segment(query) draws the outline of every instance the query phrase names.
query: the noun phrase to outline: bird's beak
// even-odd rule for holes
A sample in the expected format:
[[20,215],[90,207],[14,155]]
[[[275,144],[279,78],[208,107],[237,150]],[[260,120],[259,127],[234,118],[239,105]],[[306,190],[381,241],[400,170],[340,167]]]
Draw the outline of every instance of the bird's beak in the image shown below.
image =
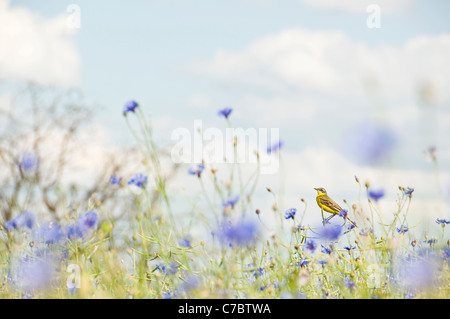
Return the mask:
[[313,188],[316,190],[318,190],[318,188]]

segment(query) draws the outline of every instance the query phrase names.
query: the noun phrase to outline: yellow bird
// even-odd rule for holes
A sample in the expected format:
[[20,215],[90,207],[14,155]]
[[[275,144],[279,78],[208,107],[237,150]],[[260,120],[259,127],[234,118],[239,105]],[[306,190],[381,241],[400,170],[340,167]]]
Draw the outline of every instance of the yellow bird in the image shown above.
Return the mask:
[[[322,213],[322,217],[324,221],[328,221],[333,217],[337,215],[339,215],[342,210],[342,208],[334,201],[328,196],[326,190],[323,188],[314,188],[318,193],[316,200],[318,205],[321,209]],[[325,220],[323,217],[323,211],[330,212],[328,213],[334,214]],[[355,227],[357,227],[356,223],[355,223],[347,217],[344,218],[348,219]]]

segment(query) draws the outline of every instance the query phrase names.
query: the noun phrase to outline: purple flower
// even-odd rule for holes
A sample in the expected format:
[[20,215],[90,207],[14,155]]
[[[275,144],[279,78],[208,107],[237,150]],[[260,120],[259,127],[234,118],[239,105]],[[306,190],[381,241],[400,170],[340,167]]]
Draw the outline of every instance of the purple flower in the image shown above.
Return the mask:
[[185,238],[183,238],[178,241],[178,245],[181,247],[190,248],[191,246],[191,242],[190,244],[189,238],[188,240],[185,236]]
[[312,252],[312,254],[315,250],[317,246],[315,242],[311,239],[308,239],[305,244],[305,249],[306,249]]
[[138,187],[140,188],[144,188],[147,183],[148,179],[148,177],[142,174],[136,174],[131,178],[129,179],[128,183],[129,185],[133,184]]
[[348,215],[348,211],[345,209],[341,209],[339,212],[339,216],[345,219]]
[[318,262],[318,263],[322,265],[326,265],[328,261],[323,259],[320,259],[316,261]]
[[407,226],[403,225],[399,228],[396,228],[398,233],[403,234],[407,232],[408,232],[409,228]]
[[113,175],[112,177],[111,175],[110,184],[113,185],[121,185],[122,179],[122,178],[115,175]]
[[260,277],[264,275],[264,267],[259,267],[255,268],[255,266],[251,263],[247,265],[247,268],[249,268],[248,272],[253,273],[254,277]]
[[396,275],[398,284],[409,290],[420,289],[430,286],[433,282],[434,279],[437,274],[436,258],[432,256],[428,256],[427,258],[420,257],[420,258],[413,257],[413,259],[404,260],[400,260],[398,265],[394,269],[394,274]]
[[407,187],[406,189],[403,189],[404,194],[410,196],[411,198],[413,191],[414,193],[414,188]]
[[295,208],[291,208],[287,210],[286,209],[285,215],[285,219],[294,219],[295,213],[296,215],[297,209]]
[[10,278],[9,279],[14,287],[28,293],[40,291],[48,287],[52,282],[55,277],[55,265],[49,256],[41,258],[26,257],[12,262]]
[[21,156],[19,161],[19,165],[22,170],[25,171],[29,171],[34,170],[38,167],[39,163],[39,158],[32,152],[23,152]]
[[437,218],[436,221],[437,224],[443,224],[441,225],[445,226],[445,224],[449,224],[450,222],[450,221],[448,221],[445,219],[441,219]]
[[409,292],[408,294],[407,292],[404,296],[405,299],[414,299],[415,297],[415,295],[413,293]]
[[16,229],[24,227],[28,227],[28,228],[32,229],[35,223],[36,217],[34,213],[26,211],[25,211],[20,214],[11,220],[6,222],[5,224],[5,228],[9,230],[12,229]]
[[322,245],[321,246],[321,251],[322,253],[331,254],[333,250],[333,247],[332,246],[326,247]]
[[368,228],[367,230],[365,229],[361,229],[359,233],[362,236],[367,236],[370,234],[368,233],[373,234],[373,232],[372,228]]
[[343,280],[344,285],[351,290],[353,290],[355,288],[355,284],[348,276],[347,274]]
[[35,241],[38,241],[43,242],[46,244],[54,244],[58,242],[64,238],[64,233],[62,228],[58,223],[54,222],[48,222],[38,228],[34,233]]
[[154,269],[160,271],[166,275],[173,275],[177,273],[179,265],[178,263],[173,262],[167,266],[164,264],[158,264],[156,268]]
[[446,248],[442,250],[442,257],[446,260],[450,258],[450,248]]
[[383,197],[384,197],[385,193],[383,189],[378,189],[380,190],[370,190],[368,193],[369,198],[373,200],[377,201]]
[[226,208],[230,207],[228,208],[234,209],[235,205],[237,204],[239,200],[239,196],[234,196],[236,197],[229,197],[225,203],[222,203],[223,207]]
[[190,167],[188,171],[189,174],[194,175],[195,175],[200,178],[201,175],[204,169],[205,168],[203,164],[197,164],[197,168],[194,168]]
[[253,221],[249,219],[242,219],[232,222],[224,222],[221,226],[218,233],[223,242],[227,243],[232,245],[235,244],[239,246],[245,246],[254,243],[257,238],[259,234],[259,228],[257,224]]
[[137,101],[131,100],[125,104],[123,112],[123,115],[125,115],[130,112],[135,112],[136,108],[140,105],[136,102]]
[[370,164],[374,165],[380,163],[390,155],[397,143],[397,139],[394,133],[388,128],[378,124],[370,123],[361,123],[349,131],[347,136],[345,145],[351,158],[353,158],[364,164]]
[[174,297],[174,296],[173,292],[169,291],[165,291],[167,292],[163,292],[163,299],[173,299]]
[[227,118],[229,117],[232,111],[232,108],[227,107],[223,108],[225,109],[219,110],[218,115]]
[[98,221],[98,216],[96,212],[91,210],[84,214],[79,217],[74,225],[70,225],[66,227],[68,239],[82,238],[83,239],[91,235],[98,225],[99,219]]
[[319,237],[323,238],[321,239],[331,240],[331,241],[335,240],[339,238],[342,232],[342,227],[338,225],[329,224],[325,224],[320,230],[319,233]]
[[279,141],[273,144],[268,146],[267,149],[267,153],[270,154],[270,153],[278,151],[283,145],[283,143],[280,139]]
[[305,258],[301,258],[299,262],[296,262],[296,266],[298,266],[303,267],[310,263],[310,261]]

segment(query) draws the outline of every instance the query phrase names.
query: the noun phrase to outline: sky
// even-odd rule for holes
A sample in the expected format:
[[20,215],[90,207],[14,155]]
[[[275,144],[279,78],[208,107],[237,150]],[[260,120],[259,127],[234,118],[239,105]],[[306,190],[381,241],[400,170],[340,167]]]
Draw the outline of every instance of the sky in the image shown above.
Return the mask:
[[[179,127],[194,131],[194,121],[202,120],[203,128],[227,127],[216,111],[226,106],[234,108],[230,119],[235,126],[246,128],[278,128],[283,144],[280,171],[286,195],[286,207],[297,205],[299,196],[314,202],[314,187],[324,187],[337,198],[353,198],[358,189],[354,179],[355,174],[363,181],[369,180],[374,187],[387,189],[387,210],[394,208],[399,185],[414,187],[417,200],[412,209],[423,215],[431,210],[436,217],[450,216],[447,200],[450,196],[450,95],[450,24],[448,17],[450,2],[442,0],[357,1],[305,0],[219,0],[215,1],[173,0],[136,0],[132,2],[88,1],[12,1],[0,0],[0,83],[22,80],[65,87],[79,87],[88,102],[96,108],[95,123],[101,132],[100,142],[127,145],[133,142],[122,115],[123,104],[134,98],[146,113],[151,112],[156,134],[161,143],[171,143],[171,134]],[[436,146],[439,158],[439,173],[426,155],[429,146]],[[268,174],[260,180],[267,185],[278,185],[278,177]],[[378,11],[379,25],[368,27]],[[3,89],[3,101],[7,94]]]

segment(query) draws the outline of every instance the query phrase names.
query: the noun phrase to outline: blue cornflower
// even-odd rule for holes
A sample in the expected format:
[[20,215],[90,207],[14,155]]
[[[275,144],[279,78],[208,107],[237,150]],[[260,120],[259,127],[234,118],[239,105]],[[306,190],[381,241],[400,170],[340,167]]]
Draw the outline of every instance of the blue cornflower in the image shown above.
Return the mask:
[[396,228],[398,233],[403,234],[407,232],[408,232],[409,228],[407,226],[403,225],[399,228]]
[[115,175],[113,175],[112,177],[111,175],[110,184],[113,185],[121,185],[122,181],[122,178]]
[[321,246],[321,251],[322,253],[331,254],[333,250],[333,247],[332,246],[326,247],[322,245]]
[[380,190],[370,190],[368,193],[369,198],[373,200],[377,201],[383,197],[384,197],[385,193],[383,189],[378,189]]
[[414,193],[414,188],[407,187],[406,189],[403,189],[404,194],[410,196],[411,198],[413,191]]
[[79,218],[77,222],[77,226],[83,233],[93,228],[97,227],[98,223],[98,216],[96,212],[92,210],[90,210]]
[[71,239],[79,238],[83,238],[83,239],[87,237],[97,228],[98,224],[98,216],[96,212],[91,210],[84,214],[79,217],[74,225],[68,225],[66,229],[68,238]]
[[189,238],[188,240],[185,236],[185,238],[183,238],[178,241],[178,245],[181,247],[190,248],[191,246],[191,242],[190,244]]
[[123,113],[124,117],[127,113],[131,112],[135,112],[135,110],[139,105],[136,101],[132,100],[131,100],[127,102],[124,107]]
[[64,238],[64,233],[63,229],[58,223],[54,222],[48,222],[38,228],[34,233],[35,241],[40,241],[45,243],[46,244],[54,244],[58,242],[62,239]]
[[355,228],[355,225],[351,224],[347,224],[346,226],[348,232],[349,231],[354,228]]
[[356,246],[344,246],[343,248],[349,252],[354,249],[356,249]]
[[305,244],[305,249],[310,250],[308,251],[314,252],[317,246],[317,245],[312,239],[308,239]]
[[370,234],[368,233],[373,233],[373,232],[372,228],[367,229],[369,230],[363,229],[361,229],[359,233],[362,236],[367,236]]
[[404,295],[405,300],[406,299],[414,299],[415,297],[416,296],[412,293],[410,292]]
[[235,206],[239,200],[239,196],[234,196],[236,197],[229,197],[226,202],[225,202],[222,204],[224,208],[228,208],[234,209]]
[[12,262],[10,278],[12,285],[23,291],[30,293],[45,289],[46,288],[51,285],[52,281],[55,277],[55,265],[50,255],[43,258],[33,258],[29,256]]
[[164,274],[167,275],[172,275],[176,274],[178,270],[179,264],[175,262],[173,262],[167,266],[163,263],[159,264],[156,265],[155,271],[158,270]]
[[305,266],[311,262],[305,258],[301,258],[299,262],[296,262],[296,266],[304,267]]
[[200,177],[204,169],[205,168],[203,164],[197,164],[197,168],[193,168],[191,167],[189,168],[188,173],[192,175],[197,175],[195,176]]
[[435,257],[432,256],[424,259],[422,258],[415,258],[411,260],[401,260],[394,267],[393,273],[395,274],[398,279],[398,283],[408,290],[421,289],[427,287],[432,284],[436,277],[437,269],[436,261]]
[[348,131],[348,136],[345,146],[350,154],[351,157],[364,164],[378,164],[383,162],[387,157],[388,158],[397,143],[397,137],[390,129],[381,125],[374,123],[363,123],[365,122],[359,124],[355,127]]
[[144,188],[147,183],[148,179],[148,177],[140,173],[139,174],[135,174],[133,177],[129,179],[128,183],[129,185],[133,184],[138,187],[140,188]]
[[19,161],[19,165],[22,170],[25,171],[29,171],[34,170],[38,167],[39,163],[39,159],[37,155],[33,152],[23,152],[21,156]]
[[437,224],[443,224],[441,225],[445,226],[445,224],[449,224],[450,222],[450,221],[448,221],[445,219],[441,219],[437,218],[436,221]]
[[449,259],[450,257],[450,248],[446,248],[442,250],[442,255],[445,260]]
[[325,265],[329,262],[326,260],[322,259],[318,259],[317,262],[322,265]]
[[267,149],[267,153],[270,154],[279,150],[280,150],[283,145],[283,143],[280,139],[279,141],[273,144],[268,146]]
[[34,213],[27,211],[25,211],[20,214],[11,220],[6,222],[5,224],[5,228],[9,230],[11,229],[15,229],[25,227],[32,229],[35,223],[36,217]]
[[341,209],[339,212],[339,216],[345,219],[348,215],[348,211],[345,209]]
[[155,270],[158,270],[162,272],[163,273],[165,273],[166,269],[166,267],[164,263],[160,264],[157,264]]
[[327,224],[319,230],[319,236],[323,239],[330,240],[334,240],[338,239],[342,232],[342,227],[338,225],[335,225]]
[[260,277],[264,275],[264,272],[265,268],[263,267],[258,267],[255,269],[252,263],[247,265],[250,268],[249,272],[253,273],[254,277]]
[[232,111],[232,108],[227,107],[223,108],[225,109],[219,110],[218,115],[227,118],[229,117]]
[[163,292],[163,299],[170,299],[174,298],[174,294],[170,291],[165,291],[167,292]]
[[226,222],[222,224],[219,230],[219,236],[222,240],[228,244],[234,244],[244,246],[253,243],[257,238],[259,234],[259,228],[257,224],[253,221],[249,219],[241,219],[234,222]]
[[291,208],[287,210],[286,209],[285,215],[285,219],[294,219],[295,213],[296,215],[297,209],[295,208]]
[[348,276],[347,274],[343,280],[344,285],[351,290],[353,290],[355,288],[355,284]]

